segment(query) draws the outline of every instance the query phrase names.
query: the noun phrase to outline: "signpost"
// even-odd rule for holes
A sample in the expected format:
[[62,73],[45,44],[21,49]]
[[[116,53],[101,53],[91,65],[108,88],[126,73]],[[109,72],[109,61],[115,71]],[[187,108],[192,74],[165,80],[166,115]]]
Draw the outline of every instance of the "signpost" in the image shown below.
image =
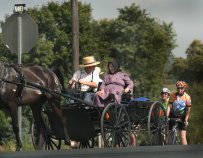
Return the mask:
[[[21,54],[24,53],[28,53],[38,41],[38,25],[31,19],[29,15],[25,14],[25,4],[18,4],[14,6],[15,12],[16,13],[11,15],[11,16],[5,23],[2,27],[2,43],[5,44],[8,49],[13,53],[18,53],[18,64],[21,65]],[[18,106],[18,111],[19,131],[20,137],[22,140],[22,128],[21,130],[22,124],[22,108]]]

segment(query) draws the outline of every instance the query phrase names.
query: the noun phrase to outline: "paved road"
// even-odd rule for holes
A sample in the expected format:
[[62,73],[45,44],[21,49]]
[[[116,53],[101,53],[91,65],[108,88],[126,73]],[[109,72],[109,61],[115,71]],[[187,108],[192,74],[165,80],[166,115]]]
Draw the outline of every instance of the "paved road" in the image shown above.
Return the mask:
[[97,158],[101,157],[110,158],[125,158],[123,157],[130,158],[182,158],[203,158],[203,143],[202,145],[174,146],[140,146],[133,148],[134,147],[122,148],[106,148],[98,149],[100,148],[90,149],[71,149],[67,150],[47,151],[31,151],[11,152],[0,152],[0,158],[81,158]]

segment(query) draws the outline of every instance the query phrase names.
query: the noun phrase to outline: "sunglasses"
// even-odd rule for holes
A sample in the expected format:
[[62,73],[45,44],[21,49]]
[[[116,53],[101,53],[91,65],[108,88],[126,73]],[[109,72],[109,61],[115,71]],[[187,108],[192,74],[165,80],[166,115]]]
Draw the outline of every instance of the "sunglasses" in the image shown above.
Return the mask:
[[186,88],[177,88],[177,90],[181,89],[182,90]]
[[168,93],[160,93],[163,95],[168,95]]

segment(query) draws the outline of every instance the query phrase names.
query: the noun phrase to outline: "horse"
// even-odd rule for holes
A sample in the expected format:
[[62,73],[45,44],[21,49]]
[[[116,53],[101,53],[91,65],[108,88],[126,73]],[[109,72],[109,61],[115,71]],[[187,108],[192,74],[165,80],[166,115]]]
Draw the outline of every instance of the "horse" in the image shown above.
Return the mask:
[[22,147],[22,144],[20,139],[18,121],[18,106],[24,106],[29,105],[36,123],[40,130],[40,138],[42,138],[39,144],[39,150],[43,150],[43,142],[45,138],[46,128],[41,115],[42,108],[43,104],[47,101],[50,106],[51,106],[53,111],[57,114],[61,121],[64,128],[65,142],[66,145],[70,145],[70,141],[68,133],[66,120],[63,115],[62,111],[60,107],[61,96],[52,94],[53,93],[46,92],[34,87],[28,85],[27,83],[28,81],[35,84],[51,89],[60,93],[63,89],[64,85],[61,86],[60,80],[63,82],[62,76],[59,70],[54,67],[54,72],[49,69],[45,68],[41,66],[29,66],[24,68],[20,68],[16,65],[7,63],[0,60],[0,108],[5,108],[9,110],[12,120],[13,130],[15,134],[16,138],[16,151],[20,151]]

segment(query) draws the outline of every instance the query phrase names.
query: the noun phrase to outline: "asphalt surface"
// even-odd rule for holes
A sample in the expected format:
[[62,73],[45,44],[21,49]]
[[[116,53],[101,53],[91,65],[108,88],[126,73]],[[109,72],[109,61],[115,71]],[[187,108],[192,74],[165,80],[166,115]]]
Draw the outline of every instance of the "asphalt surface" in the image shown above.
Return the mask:
[[117,158],[125,157],[129,158],[133,157],[134,158],[203,158],[203,144],[201,145],[196,145],[180,146],[182,145],[174,146],[140,146],[136,147],[118,148],[109,148],[77,149],[62,150],[48,151],[31,151],[9,152],[0,152],[0,158],[80,158],[78,157],[85,158],[100,158],[98,157],[112,158],[116,157]]

